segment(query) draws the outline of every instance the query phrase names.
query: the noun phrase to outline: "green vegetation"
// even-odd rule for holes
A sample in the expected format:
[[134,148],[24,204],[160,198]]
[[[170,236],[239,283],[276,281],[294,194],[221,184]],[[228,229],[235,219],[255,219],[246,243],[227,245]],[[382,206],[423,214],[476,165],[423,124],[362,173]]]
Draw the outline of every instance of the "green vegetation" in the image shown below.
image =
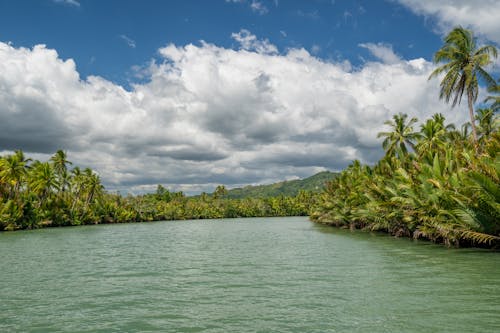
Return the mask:
[[331,180],[339,174],[327,171],[323,171],[305,179],[300,179],[280,182],[268,185],[249,186],[228,190],[226,197],[229,198],[239,199],[244,198],[266,198],[284,196],[292,197],[298,195],[300,191],[320,192],[325,186],[326,182]]
[[497,51],[494,46],[488,45],[477,48],[472,31],[463,28],[459,26],[453,29],[445,38],[445,43],[442,48],[437,51],[434,57],[435,63],[446,62],[445,64],[439,67],[431,74],[430,79],[444,73],[446,73],[440,85],[440,98],[444,99],[448,102],[453,98],[452,106],[459,104],[465,91],[468,102],[470,121],[474,141],[477,145],[478,137],[475,123],[473,103],[477,100],[479,89],[478,78],[482,78],[490,86],[495,86],[495,80],[485,71],[484,66],[491,64],[491,57],[497,57]]
[[160,185],[155,194],[147,194],[139,196],[125,198],[124,200],[129,206],[136,207],[140,215],[140,219],[144,221],[163,220],[196,219],[219,218],[252,217],[279,216],[303,216],[308,215],[308,209],[313,203],[315,196],[312,192],[301,191],[295,196],[287,196],[281,195],[273,197],[263,198],[254,198],[250,197],[238,199],[233,199],[226,197],[227,192],[223,186],[218,186],[213,194],[204,194],[194,197],[186,197],[180,192],[170,192]]
[[77,167],[69,172],[68,167],[71,163],[67,160],[66,155],[63,151],[59,151],[47,162],[33,161],[24,157],[23,151],[17,151],[12,155],[0,157],[0,230],[10,230],[34,228],[45,226],[52,226],[75,225],[93,223],[99,220],[98,216],[102,213],[97,209],[96,203],[104,198],[103,186],[101,185],[99,176],[88,168],[82,171]]
[[[187,197],[181,192],[171,192],[159,185],[155,194],[123,197],[117,194],[106,193],[97,174],[88,168],[81,170],[78,166],[69,171],[70,164],[64,151],[59,151],[47,162],[33,161],[24,157],[23,151],[17,151],[11,155],[0,157],[0,230],[31,229],[50,226],[61,226],[106,223],[114,223],[165,220],[246,217],[285,216],[307,215],[315,196],[311,191],[298,190],[294,195],[287,196],[280,191],[278,195],[258,198],[249,197],[232,199],[224,186],[218,186],[212,195],[205,194],[195,197]],[[318,184],[324,175],[315,177]]]
[[[448,62],[432,73],[431,77],[445,72],[441,85],[441,97],[448,101],[453,96],[453,105],[459,103],[463,93],[467,93],[471,123],[464,124],[459,131],[453,124],[445,124],[445,118],[438,113],[420,125],[420,131],[414,131],[415,118],[408,120],[406,114],[395,115],[392,121],[385,122],[392,131],[379,133],[384,139],[383,144],[386,154],[375,166],[365,166],[355,161],[335,179],[329,183],[312,210],[311,219],[316,222],[354,229],[381,230],[394,235],[421,238],[456,246],[475,246],[496,247],[500,246],[500,159],[498,155],[500,148],[500,118],[494,113],[498,108],[498,96],[491,96],[486,100],[492,103],[489,108],[478,109],[474,114],[473,103],[477,99],[479,75],[490,85],[489,92],[498,93],[498,85],[482,68],[492,62],[489,55],[497,57],[496,48],[487,46],[476,49],[471,31],[458,27],[446,37],[444,46],[436,54],[435,60]],[[467,132],[471,125],[472,135]]]
[[[171,192],[159,184],[156,193],[125,197],[105,192],[98,175],[90,169],[68,168],[71,164],[63,151],[59,151],[47,162],[28,160],[21,151],[0,158],[0,230],[32,229],[48,226],[55,226],[163,220],[307,215],[315,222],[356,229],[381,230],[395,235],[427,239],[449,245],[497,247],[500,242],[500,119],[495,112],[499,110],[499,86],[484,69],[498,53],[492,45],[477,48],[471,31],[458,27],[446,37],[444,46],[436,53],[435,62],[447,62],[432,73],[430,78],[443,74],[440,97],[456,106],[466,91],[471,121],[458,129],[452,124],[446,124],[444,116],[438,113],[421,124],[419,132],[413,129],[419,120],[400,113],[385,123],[391,130],[380,134],[386,154],[375,166],[367,166],[355,161],[340,174],[323,172],[306,179],[228,190],[222,184],[211,194],[204,193],[195,197],[187,197],[181,192]],[[484,101],[490,106],[473,111],[478,92],[478,76],[489,84],[488,91],[492,94]]]

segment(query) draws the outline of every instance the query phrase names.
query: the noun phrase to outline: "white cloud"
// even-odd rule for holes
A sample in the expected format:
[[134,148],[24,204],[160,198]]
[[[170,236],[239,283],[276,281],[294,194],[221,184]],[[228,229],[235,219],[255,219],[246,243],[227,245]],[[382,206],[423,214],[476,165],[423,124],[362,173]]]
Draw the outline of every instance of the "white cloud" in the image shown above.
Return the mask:
[[451,122],[460,123],[468,118],[464,108],[448,112],[449,108],[438,100],[438,80],[426,80],[434,65],[423,59],[403,60],[397,63],[369,62],[355,72],[344,64],[321,61],[302,49],[291,49],[285,54],[278,54],[275,45],[259,40],[249,32],[240,32],[232,36],[242,44],[242,50],[228,49],[207,43],[180,46],[171,44],[159,50],[165,61],[152,62],[146,72],[149,77],[147,83],[136,84],[128,91],[104,78],[93,76],[81,81],[73,59],[61,60],[56,51],[41,45],[29,49],[0,44],[0,150],[24,149],[28,155],[46,156],[58,149],[67,150],[69,158],[79,166],[89,166],[98,170],[108,189],[135,190],[153,189],[159,183],[187,191],[212,191],[216,184],[237,185],[266,182],[307,176],[323,169],[340,170],[355,158],[372,163],[381,155],[380,142],[375,135],[383,128],[383,122],[400,111],[422,119],[436,112],[443,112]]
[[62,4],[67,5],[78,7],[82,6],[80,4],[77,0],[53,0],[54,3]]
[[239,43],[244,50],[256,51],[257,53],[272,54],[278,53],[278,50],[276,46],[270,43],[267,39],[263,40],[259,40],[256,36],[252,34],[247,29],[243,29],[239,31],[241,32],[231,34],[231,37]]
[[123,34],[119,36],[128,46],[132,48],[136,48],[136,42],[134,40]]
[[480,0],[476,1],[464,0],[428,0],[424,1],[418,0],[396,0],[418,14],[426,16],[432,16],[438,20],[438,27],[442,33],[446,33],[455,26],[460,25],[472,28],[475,32],[480,34],[490,40],[500,44],[500,1],[496,0]]
[[396,64],[402,61],[400,57],[395,54],[393,50],[391,45],[380,43],[375,44],[373,43],[362,43],[358,46],[368,49],[372,54],[374,56],[378,59],[387,64]]

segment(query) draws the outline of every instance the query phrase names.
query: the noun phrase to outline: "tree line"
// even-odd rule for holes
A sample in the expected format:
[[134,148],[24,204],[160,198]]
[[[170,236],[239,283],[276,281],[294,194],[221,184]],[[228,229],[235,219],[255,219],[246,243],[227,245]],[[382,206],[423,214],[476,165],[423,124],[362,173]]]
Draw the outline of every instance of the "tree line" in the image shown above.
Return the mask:
[[278,196],[266,198],[254,198],[232,199],[226,197],[227,191],[224,186],[218,186],[213,194],[204,193],[195,197],[187,197],[181,192],[171,192],[159,184],[156,193],[133,196],[124,196],[106,192],[97,173],[88,168],[82,170],[78,167],[70,168],[72,164],[64,151],[59,150],[46,162],[34,161],[28,158],[19,150],[13,154],[0,157],[0,231],[5,230],[32,229],[51,226],[63,226],[108,223],[140,222],[147,221],[221,218],[307,215],[314,198],[314,193],[302,190],[295,196]]

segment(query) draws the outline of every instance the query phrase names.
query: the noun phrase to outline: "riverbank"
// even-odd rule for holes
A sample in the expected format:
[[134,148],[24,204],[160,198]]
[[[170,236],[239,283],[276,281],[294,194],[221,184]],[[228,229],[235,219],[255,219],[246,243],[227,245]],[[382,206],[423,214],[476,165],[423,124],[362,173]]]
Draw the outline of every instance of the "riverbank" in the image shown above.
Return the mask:
[[[388,123],[395,131],[381,134],[386,137],[384,144],[386,155],[373,166],[363,165],[357,160],[327,185],[311,212],[311,221],[354,229],[364,229],[387,232],[392,235],[427,239],[450,246],[464,246],[499,247],[500,241],[500,137],[498,116],[488,111],[481,120],[479,128],[481,135],[477,146],[470,136],[465,137],[451,124],[446,124],[443,115],[437,114],[423,123],[419,132],[414,132],[411,124],[417,120],[407,121],[407,115],[397,115]],[[404,133],[407,140],[392,142]]]

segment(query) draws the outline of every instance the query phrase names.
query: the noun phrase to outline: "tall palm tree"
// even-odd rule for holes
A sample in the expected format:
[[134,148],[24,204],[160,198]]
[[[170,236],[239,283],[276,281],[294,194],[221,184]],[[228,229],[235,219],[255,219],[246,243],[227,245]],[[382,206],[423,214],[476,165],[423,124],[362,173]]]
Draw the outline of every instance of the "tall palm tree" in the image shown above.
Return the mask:
[[407,154],[408,150],[407,145],[414,149],[415,149],[414,141],[418,138],[418,134],[413,131],[413,125],[418,121],[417,118],[411,118],[407,123],[406,120],[408,116],[407,114],[400,113],[393,116],[393,121],[389,120],[383,123],[391,127],[391,132],[382,132],[378,133],[377,137],[384,137],[383,146],[389,156],[396,155],[400,150],[402,154]]
[[60,189],[63,193],[69,184],[68,179],[68,173],[67,166],[72,164],[67,158],[67,153],[59,149],[50,159],[53,165],[54,170],[57,176],[60,185]]
[[84,177],[85,181],[84,183],[86,195],[85,206],[87,208],[93,202],[95,198],[101,195],[104,188],[101,182],[99,175],[95,173],[89,168],[85,168],[83,172]]
[[434,62],[437,63],[445,62],[445,64],[435,69],[428,78],[430,79],[436,77],[444,72],[445,74],[440,84],[440,99],[444,99],[448,103],[452,98],[452,108],[461,102],[462,97],[465,91],[468,102],[469,113],[474,141],[477,145],[478,139],[474,116],[474,109],[473,105],[478,96],[478,78],[485,80],[488,85],[495,85],[494,79],[483,68],[492,63],[491,57],[497,57],[497,50],[493,45],[488,45],[477,48],[473,32],[458,26],[451,31],[444,39],[445,44],[434,54]]
[[43,204],[54,191],[58,189],[59,184],[54,170],[51,164],[47,162],[38,162],[38,161],[33,164],[33,169],[30,174],[31,180],[30,188],[39,196],[40,200],[40,206],[44,205]]

